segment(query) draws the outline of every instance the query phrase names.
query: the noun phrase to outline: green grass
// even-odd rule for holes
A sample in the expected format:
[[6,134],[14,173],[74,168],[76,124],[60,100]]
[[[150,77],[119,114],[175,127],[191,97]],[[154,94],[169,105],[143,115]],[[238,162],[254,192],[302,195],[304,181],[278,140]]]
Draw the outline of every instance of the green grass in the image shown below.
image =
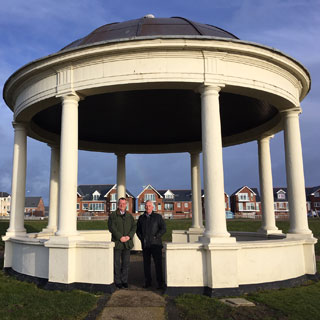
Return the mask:
[[1,270],[0,275],[0,319],[30,319],[34,320],[55,319],[83,319],[86,314],[95,307],[98,299],[98,296],[81,291],[76,291],[76,290],[67,292],[55,291],[51,291],[40,289],[35,285],[30,283],[22,282],[16,280],[12,277],[6,276]]
[[259,292],[244,296],[242,297],[255,303],[256,307],[245,307],[233,308],[223,304],[217,299],[199,295],[185,294],[175,298],[175,303],[181,315],[181,318],[187,320],[212,320],[239,319],[265,320],[270,319],[307,320],[311,319],[314,320],[320,319],[320,283],[309,282],[299,287]]

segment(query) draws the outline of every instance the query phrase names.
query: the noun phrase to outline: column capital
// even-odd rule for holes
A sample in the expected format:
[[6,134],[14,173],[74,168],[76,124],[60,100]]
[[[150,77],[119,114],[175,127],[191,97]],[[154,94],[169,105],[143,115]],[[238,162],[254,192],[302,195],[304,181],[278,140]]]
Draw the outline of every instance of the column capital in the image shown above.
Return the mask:
[[269,142],[273,137],[274,139],[274,135],[270,135],[266,134],[265,135],[261,135],[257,140],[257,143],[267,141]]
[[225,87],[225,85],[223,84],[214,84],[204,83],[198,87],[198,92],[201,94],[218,94],[223,87]]
[[114,154],[118,157],[124,156],[124,157],[128,154],[125,152],[117,152]]
[[280,112],[283,117],[297,116],[302,113],[302,109],[300,107],[296,107],[294,108],[293,108],[282,110]]
[[50,147],[52,149],[54,149],[59,150],[60,148],[60,147],[59,143],[49,143],[47,144],[49,148]]
[[17,121],[12,121],[12,125],[15,131],[18,130],[26,130],[28,125],[28,123],[27,122]]
[[193,151],[189,151],[190,156],[195,155],[197,155],[201,153],[201,150],[191,150]]
[[79,101],[84,99],[84,97],[82,97],[82,96],[78,94],[73,91],[70,91],[70,92],[58,95],[56,95],[56,97],[61,99],[62,103],[63,102],[67,100],[72,101],[79,102]]

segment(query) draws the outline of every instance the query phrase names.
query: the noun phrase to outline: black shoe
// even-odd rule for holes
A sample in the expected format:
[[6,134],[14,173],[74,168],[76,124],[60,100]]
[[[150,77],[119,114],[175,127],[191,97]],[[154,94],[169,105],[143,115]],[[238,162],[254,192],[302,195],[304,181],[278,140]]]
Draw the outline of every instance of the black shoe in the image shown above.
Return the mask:
[[122,287],[126,289],[128,288],[128,283],[122,283]]
[[123,287],[124,286],[120,283],[117,283],[115,284],[118,289],[122,289]]
[[162,284],[158,284],[157,289],[160,290],[164,289],[164,284],[160,283]]
[[145,283],[143,287],[143,288],[147,288],[151,287],[151,283]]

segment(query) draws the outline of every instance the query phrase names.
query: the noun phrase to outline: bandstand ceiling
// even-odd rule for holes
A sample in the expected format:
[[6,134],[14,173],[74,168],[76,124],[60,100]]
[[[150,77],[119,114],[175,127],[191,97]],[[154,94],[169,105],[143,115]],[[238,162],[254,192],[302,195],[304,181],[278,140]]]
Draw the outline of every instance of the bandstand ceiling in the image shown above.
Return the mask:
[[[91,142],[118,144],[131,144],[135,145],[148,144],[171,144],[197,142],[201,140],[201,106],[200,95],[190,90],[158,89],[160,90],[143,90],[107,93],[87,97],[79,102],[79,140]],[[271,119],[277,114],[277,110],[267,103],[249,97],[222,92],[220,96],[220,107],[222,130],[222,136],[226,137],[243,132],[256,127]],[[59,134],[61,125],[61,103],[39,112],[32,120],[41,128],[52,133]]]

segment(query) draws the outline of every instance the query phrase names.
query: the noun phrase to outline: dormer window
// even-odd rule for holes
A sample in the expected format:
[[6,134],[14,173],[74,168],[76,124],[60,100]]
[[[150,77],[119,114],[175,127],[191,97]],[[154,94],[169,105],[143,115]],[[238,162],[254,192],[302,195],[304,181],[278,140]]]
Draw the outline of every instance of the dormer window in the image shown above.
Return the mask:
[[169,190],[167,190],[164,195],[165,197],[165,199],[174,199],[174,194]]
[[285,199],[285,194],[283,193],[278,193],[278,199]]
[[320,192],[318,191],[314,193],[314,197],[320,197]]
[[99,200],[100,196],[100,193],[97,191],[96,191],[91,195],[93,196],[93,200],[95,201]]

